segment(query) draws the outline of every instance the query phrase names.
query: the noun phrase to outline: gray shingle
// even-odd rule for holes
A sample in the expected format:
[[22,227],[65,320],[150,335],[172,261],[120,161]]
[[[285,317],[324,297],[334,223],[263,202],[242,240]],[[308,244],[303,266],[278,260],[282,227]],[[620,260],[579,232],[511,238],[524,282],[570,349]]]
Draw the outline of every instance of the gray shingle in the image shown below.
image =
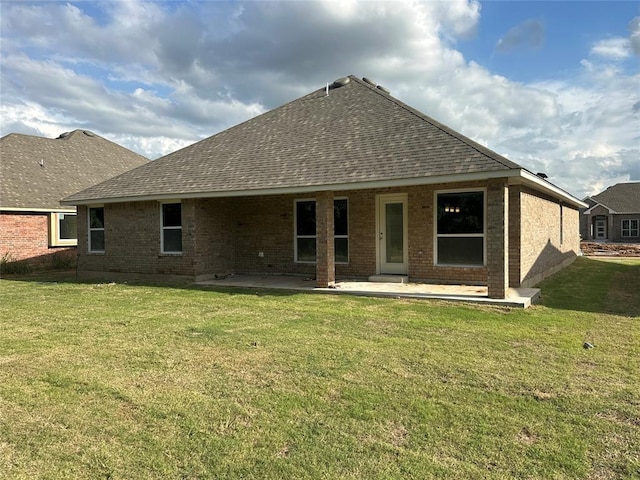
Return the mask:
[[518,165],[442,125],[394,98],[354,77],[348,77],[352,80],[345,86],[331,90],[327,97],[323,88],[222,132],[68,198],[68,202],[164,195],[174,195],[290,188],[416,178],[465,173],[486,172],[520,168]]
[[640,213],[640,182],[629,182],[627,183],[620,183],[612,186],[599,194],[589,197],[594,201],[607,207],[613,210],[617,213]]
[[60,200],[73,193],[149,162],[146,158],[127,149],[90,132],[82,130],[75,130],[61,138],[53,139],[21,134],[10,134],[0,139],[0,208],[20,208],[57,209],[61,207]]

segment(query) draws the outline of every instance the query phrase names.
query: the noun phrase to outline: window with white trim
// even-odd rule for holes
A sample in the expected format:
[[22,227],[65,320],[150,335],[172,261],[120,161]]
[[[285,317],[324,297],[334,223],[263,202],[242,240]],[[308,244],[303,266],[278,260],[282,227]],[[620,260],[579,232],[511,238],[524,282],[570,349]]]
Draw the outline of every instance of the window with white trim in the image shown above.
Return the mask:
[[88,207],[88,248],[89,252],[96,252],[101,253],[105,251],[105,250],[104,206],[98,207]]
[[49,246],[73,246],[77,245],[77,218],[75,213],[71,213],[53,212],[50,217],[50,233]]
[[640,220],[636,219],[626,219],[622,220],[621,229],[622,237],[636,237],[640,236]]
[[182,253],[182,236],[181,203],[161,203],[161,252],[175,254]]
[[436,250],[435,261],[436,265],[459,266],[485,266],[485,191],[446,192],[437,192],[436,201]]
[[[315,200],[295,200],[295,261],[302,263],[316,263],[316,248],[317,244],[316,229],[316,204]],[[334,199],[334,241],[335,263],[348,263],[349,259],[348,210],[348,201],[345,197],[338,199]]]

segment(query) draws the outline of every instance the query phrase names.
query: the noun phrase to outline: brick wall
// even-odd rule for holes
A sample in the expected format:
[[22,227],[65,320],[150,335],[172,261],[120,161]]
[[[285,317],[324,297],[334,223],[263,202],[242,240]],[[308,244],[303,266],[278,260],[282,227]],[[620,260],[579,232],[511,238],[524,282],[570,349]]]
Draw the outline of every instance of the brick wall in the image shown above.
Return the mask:
[[[294,262],[294,203],[296,199],[314,198],[314,194],[183,200],[183,255],[160,255],[160,208],[158,202],[143,202],[105,205],[105,254],[87,253],[87,208],[79,208],[78,229],[79,271],[87,274],[94,272],[128,273],[142,276],[160,274],[183,276],[202,279],[232,273],[265,274],[293,274],[316,277],[316,264]],[[349,212],[349,264],[336,264],[336,278],[360,278],[376,274],[376,246],[378,239],[376,228],[376,195],[406,192],[408,201],[408,245],[409,275],[412,279],[455,283],[486,284],[488,280],[487,267],[444,267],[434,265],[434,198],[437,190],[487,188],[487,181],[410,187],[334,192],[334,198],[348,198]],[[549,240],[554,246],[559,240],[559,218],[559,204],[517,187],[509,187],[508,208],[508,239],[501,237],[509,246],[509,283],[517,287],[522,279],[529,280],[564,260],[567,252],[578,252],[577,231],[577,211],[564,206],[565,239],[557,255],[545,249]],[[518,221],[520,210],[525,216],[525,222]],[[525,251],[520,265],[520,244]],[[506,235],[503,227],[495,232]]]
[[611,233],[609,237],[613,242],[634,243],[640,243],[640,237],[637,236],[633,237],[622,237],[622,220],[630,220],[635,219],[640,222],[640,214],[620,214],[618,215],[611,215],[611,225],[612,223]]
[[[522,188],[520,194],[520,208],[521,212],[520,223],[520,285],[525,286],[532,286],[572,262],[579,253],[579,214],[578,209],[560,203],[556,200],[542,195],[530,189]],[[515,279],[511,278],[512,284]]]
[[[144,278],[148,275],[186,276],[195,277],[195,244],[196,232],[193,226],[196,213],[195,200],[183,200],[182,205],[183,233],[183,254],[160,254],[160,204],[154,201],[110,204],[104,205],[105,239],[105,253],[89,253],[87,247],[87,207],[82,206],[78,208],[78,272],[81,277],[101,276],[100,272],[115,274],[125,273],[130,277]],[[118,278],[117,274],[109,277]]]
[[74,259],[76,247],[49,247],[49,213],[0,212],[0,256],[6,256],[13,261],[26,260],[30,263],[41,265],[51,264],[53,255],[61,256],[67,259]]
[[509,249],[508,245],[509,229],[509,191],[506,179],[492,179],[488,181],[487,198],[486,242],[487,246],[488,294],[490,298],[505,298],[509,282]]

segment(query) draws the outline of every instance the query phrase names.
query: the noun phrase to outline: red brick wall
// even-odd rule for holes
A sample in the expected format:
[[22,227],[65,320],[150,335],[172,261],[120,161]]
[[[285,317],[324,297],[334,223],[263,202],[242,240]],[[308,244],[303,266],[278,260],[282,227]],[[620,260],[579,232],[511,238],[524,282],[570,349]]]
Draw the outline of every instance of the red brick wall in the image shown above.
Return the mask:
[[26,260],[34,264],[46,264],[51,262],[51,256],[55,254],[71,258],[75,257],[75,247],[49,247],[49,213],[0,212],[0,256],[4,256],[13,261]]

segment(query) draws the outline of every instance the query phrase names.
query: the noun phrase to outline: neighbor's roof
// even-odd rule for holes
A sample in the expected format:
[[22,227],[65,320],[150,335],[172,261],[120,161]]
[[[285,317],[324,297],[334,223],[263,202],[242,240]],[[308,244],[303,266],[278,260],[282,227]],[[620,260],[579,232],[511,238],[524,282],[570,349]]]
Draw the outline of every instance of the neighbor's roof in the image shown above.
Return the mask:
[[13,133],[0,138],[0,208],[11,210],[55,210],[61,208],[60,200],[73,193],[149,162],[147,158],[142,156],[86,130],[76,130],[54,139]]
[[604,191],[594,196],[588,197],[598,204],[602,205],[619,214],[626,213],[640,213],[640,182],[630,182],[626,183],[620,183],[609,187]]
[[[363,188],[396,184],[428,183],[428,179],[444,179],[448,176],[486,178],[498,172],[521,172],[520,166],[463,136],[394,98],[384,91],[351,75],[343,86],[335,82],[329,92],[322,88],[282,106],[164,157],[65,199],[65,203],[76,204],[138,200],[303,192],[317,190]],[[563,192],[570,199],[580,201]]]

